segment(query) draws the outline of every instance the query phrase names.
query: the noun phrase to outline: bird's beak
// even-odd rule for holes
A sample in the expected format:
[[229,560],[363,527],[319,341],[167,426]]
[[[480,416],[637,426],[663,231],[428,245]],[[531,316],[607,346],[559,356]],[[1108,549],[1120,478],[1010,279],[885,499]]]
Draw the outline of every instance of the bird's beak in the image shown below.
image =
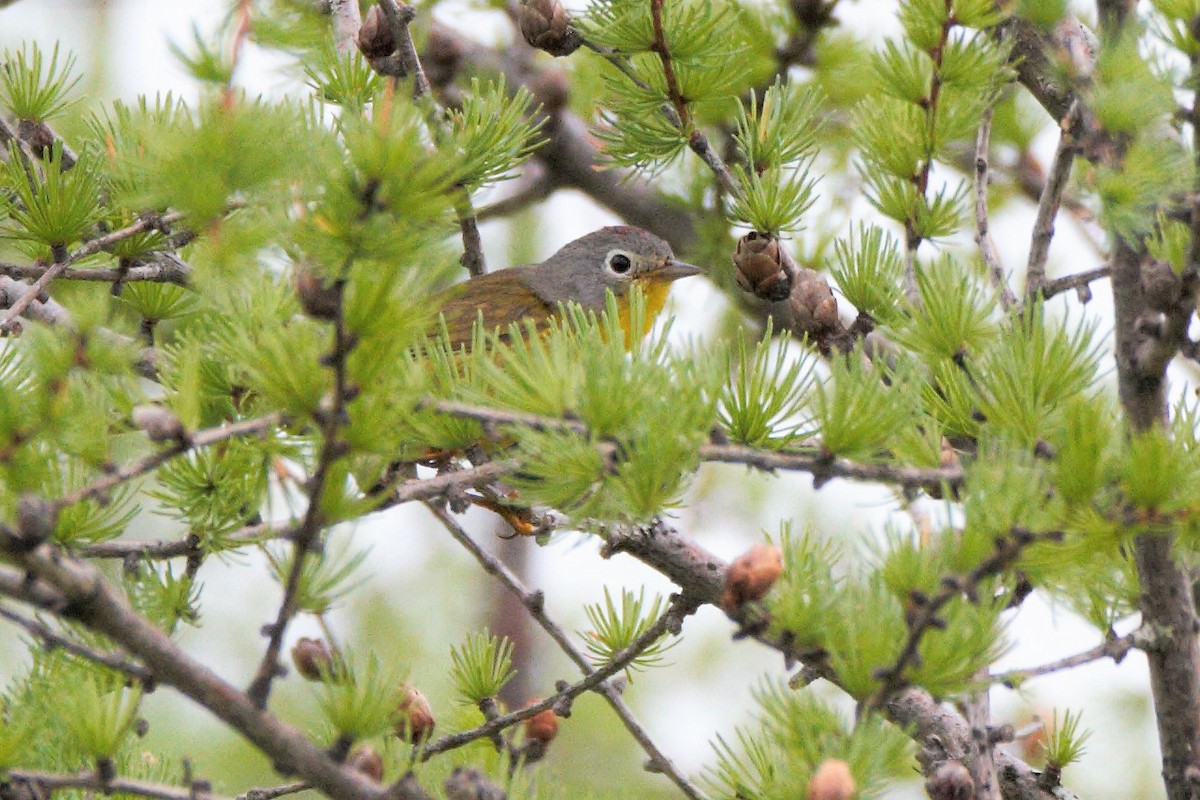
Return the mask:
[[661,269],[657,271],[656,277],[660,279],[672,281],[704,273],[702,268],[684,262],[673,260],[669,260]]

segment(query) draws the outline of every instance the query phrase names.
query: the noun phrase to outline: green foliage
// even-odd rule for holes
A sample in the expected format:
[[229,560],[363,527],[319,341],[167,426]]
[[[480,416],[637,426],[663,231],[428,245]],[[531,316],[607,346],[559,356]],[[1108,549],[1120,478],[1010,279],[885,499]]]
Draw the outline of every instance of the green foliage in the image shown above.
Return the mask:
[[27,167],[16,145],[10,143],[6,162],[0,177],[0,186],[8,190],[0,194],[0,209],[4,218],[0,226],[0,237],[47,248],[61,248],[83,239],[99,216],[98,202],[99,182],[90,164],[81,163],[69,170],[63,166],[62,142],[55,142],[45,159],[41,162],[42,168]]
[[193,25],[192,32],[191,53],[182,45],[173,42],[169,44],[171,52],[183,68],[197,81],[226,87],[232,80],[235,65],[231,57],[231,49],[226,42],[210,41],[201,31],[198,25]]
[[973,379],[972,384],[976,395],[975,408],[989,424],[989,431],[999,435],[1006,435],[1031,447],[1050,432],[1060,405],[1085,393],[1096,379],[1100,356],[1095,324],[1077,323],[1069,333],[1067,327],[1044,321],[1041,307],[1033,307],[1023,316],[1006,323],[1001,333],[978,359],[972,361],[967,368]]
[[510,639],[497,637],[484,632],[469,633],[461,646],[451,648],[451,678],[462,701],[467,704],[477,705],[485,700],[497,697],[503,688],[517,673],[512,667],[513,644]]
[[1120,168],[1103,167],[1096,169],[1096,188],[1103,206],[1101,216],[1103,223],[1125,237],[1131,237],[1150,229],[1157,217],[1164,211],[1167,200],[1173,193],[1184,191],[1190,185],[1194,168],[1191,159],[1176,140],[1143,132],[1129,148]]
[[[361,582],[360,571],[370,553],[369,549],[353,551],[347,547],[340,551],[332,549],[327,542],[321,557],[308,557],[304,560],[294,597],[293,606],[297,611],[320,615],[326,614]],[[281,557],[270,549],[266,550],[274,578],[282,586],[287,586],[295,558],[295,548],[287,547]]]
[[918,267],[916,274],[920,300],[919,308],[908,305],[906,317],[892,326],[891,333],[898,343],[919,355],[931,365],[941,360],[952,360],[980,350],[993,340],[996,330],[992,314],[995,304],[989,292],[948,258],[943,258],[938,264]]
[[868,314],[881,324],[888,325],[898,321],[902,302],[901,283],[903,267],[896,242],[879,227],[859,225],[851,242],[840,239],[835,242],[835,264],[832,271],[839,288],[848,300],[862,313]]
[[[536,430],[523,425],[513,428],[522,469],[511,479],[527,502],[548,504],[578,519],[646,520],[677,502],[698,457],[698,449],[714,423],[719,374],[713,366],[667,353],[663,337],[656,336],[628,351],[615,299],[610,294],[608,308],[599,320],[592,319],[577,307],[567,308],[565,318],[555,319],[545,335],[532,335],[523,343],[520,327],[488,337],[490,353],[463,360],[467,370],[478,370],[478,383],[459,387],[468,402],[506,405],[514,410],[559,416],[570,414],[580,422],[586,433],[567,430]],[[632,291],[630,320],[644,319],[642,296]],[[642,334],[635,326],[628,341],[638,343]],[[556,371],[543,371],[550,364]]]
[[[624,61],[628,75],[610,66],[603,73],[609,96],[608,108],[621,110],[606,119],[610,123],[596,132],[604,143],[604,155],[617,165],[656,169],[664,166],[686,149],[690,126],[681,132],[661,113],[664,105],[678,110],[666,78],[662,60],[655,51],[655,30],[651,4],[629,0],[596,0],[576,23],[588,41],[616,52]],[[738,23],[739,9],[729,0],[687,0],[661,4],[663,34],[680,96],[686,100],[690,114],[729,103],[746,80],[742,61],[729,59],[729,54],[743,49],[746,29]]]
[[1098,52],[1094,76],[1094,95],[1091,106],[1101,125],[1110,132],[1131,134],[1145,131],[1147,123],[1162,119],[1174,111],[1175,103],[1169,83],[1153,73],[1149,65],[1138,52],[1138,38],[1132,33],[1108,42]]
[[69,96],[81,79],[81,75],[72,75],[75,65],[75,56],[67,54],[59,64],[60,50],[56,42],[47,62],[45,54],[36,44],[24,46],[18,51],[5,51],[0,63],[0,105],[8,109],[20,120],[42,122],[60,114],[75,101]]
[[196,311],[197,303],[195,295],[183,286],[169,283],[137,282],[124,286],[120,296],[121,301],[126,304],[146,322],[152,324],[167,320],[180,318]]
[[[586,648],[598,666],[602,667],[611,663],[658,621],[669,605],[662,596],[655,596],[652,601],[646,601],[644,589],[635,594],[631,591],[622,589],[619,609],[606,586],[604,606],[598,604],[585,606],[584,610],[592,629],[582,634]],[[679,639],[667,641],[667,632],[642,649],[636,657],[628,661],[624,670],[627,678],[631,678],[633,671],[640,671],[664,665],[663,654],[678,643]]]
[[109,758],[114,755],[130,732],[136,719],[142,696],[141,690],[136,688],[131,690],[113,686],[111,681],[103,681],[91,676],[72,686],[63,686],[63,690],[70,693],[70,699],[60,698],[66,708],[71,708],[73,712],[66,716],[67,727],[81,750],[94,759]]
[[131,603],[138,611],[155,625],[169,634],[175,631],[180,621],[195,625],[199,618],[200,587],[186,571],[177,577],[170,563],[158,567],[141,567],[127,575],[126,584]]
[[442,145],[450,153],[458,175],[456,181],[472,190],[484,185],[511,178],[515,169],[526,159],[539,142],[536,138],[536,128],[531,115],[532,97],[524,87],[519,88],[510,99],[501,80],[482,88],[477,80],[472,82],[471,91],[464,96],[462,106],[450,114],[450,135]]
[[357,49],[352,50],[343,55],[338,53],[330,40],[324,47],[315,48],[315,52],[303,66],[309,85],[321,101],[341,106],[348,114],[360,114],[378,97],[384,85],[384,78],[376,73]]
[[779,449],[808,436],[810,431],[806,410],[814,385],[813,362],[803,351],[797,353],[790,346],[790,335],[786,332],[775,341],[769,322],[766,332],[750,354],[744,333],[738,340],[729,357],[729,379],[722,392],[718,409],[720,424],[733,440],[752,446]]
[[856,796],[871,798],[879,796],[888,781],[902,778],[912,771],[913,745],[895,728],[870,715],[853,725],[839,712],[814,696],[811,691],[794,691],[776,682],[764,682],[754,695],[761,714],[758,726],[738,728],[734,744],[719,735],[714,745],[718,762],[703,779],[705,787],[713,797],[734,800],[783,800],[796,797],[800,787],[806,787],[815,771],[825,760],[838,759],[846,762],[858,789]]
[[871,367],[858,350],[832,361],[829,379],[816,384],[814,415],[824,449],[833,455],[852,459],[871,458],[878,455],[884,444],[894,432],[911,424],[915,410],[910,400],[911,396],[905,385],[909,377],[900,373],[888,373],[886,377],[876,368]]
[[1114,417],[1109,403],[1099,399],[1075,398],[1065,404],[1057,430],[1051,432],[1048,438],[1055,448],[1057,455],[1053,463],[1053,483],[1057,494],[1067,505],[1082,505],[1091,501],[1110,477],[1114,455],[1112,444],[1119,436],[1113,425]]
[[732,218],[750,225],[756,231],[775,233],[797,229],[802,215],[812,205],[816,180],[808,174],[820,121],[816,115],[821,98],[815,90],[777,81],[763,93],[761,108],[757,96],[752,91],[750,109],[739,102],[735,138],[745,162],[734,167],[740,186],[729,212]]
[[316,684],[318,705],[325,720],[340,735],[355,741],[380,735],[392,729],[397,718],[396,695],[402,685],[400,678],[396,673],[383,667],[374,655],[361,658],[348,654],[341,661],[345,673],[337,680],[324,680]]
[[243,525],[256,514],[265,496],[267,487],[265,459],[260,449],[245,441],[231,440],[222,446],[194,450],[167,463],[156,474],[158,485],[147,493],[164,504],[158,513],[185,522],[206,547],[219,548],[224,534]]
[[1045,752],[1047,764],[1060,770],[1080,759],[1086,751],[1086,743],[1092,734],[1089,730],[1079,731],[1081,713],[1072,714],[1069,710],[1064,713],[1060,722],[1057,710],[1053,714],[1053,720],[1049,734],[1043,741],[1042,745]]
[[779,541],[783,551],[784,572],[772,588],[765,601],[772,618],[779,627],[790,632],[801,650],[821,648],[823,626],[830,617],[836,584],[834,573],[841,560],[841,552],[833,542],[820,540],[807,531],[801,536],[794,536],[789,522],[781,526]]

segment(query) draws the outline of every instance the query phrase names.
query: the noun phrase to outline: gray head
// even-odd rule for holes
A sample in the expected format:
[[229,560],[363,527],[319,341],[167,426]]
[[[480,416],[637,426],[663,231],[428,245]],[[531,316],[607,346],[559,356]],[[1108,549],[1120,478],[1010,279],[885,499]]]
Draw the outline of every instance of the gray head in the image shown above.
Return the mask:
[[699,268],[676,260],[670,246],[654,234],[633,226],[614,226],[600,229],[567,244],[531,272],[528,284],[544,300],[555,303],[573,300],[590,310],[599,311],[603,309],[607,289],[619,297],[625,295],[635,282],[648,294],[656,287],[667,288],[671,281],[703,272]]

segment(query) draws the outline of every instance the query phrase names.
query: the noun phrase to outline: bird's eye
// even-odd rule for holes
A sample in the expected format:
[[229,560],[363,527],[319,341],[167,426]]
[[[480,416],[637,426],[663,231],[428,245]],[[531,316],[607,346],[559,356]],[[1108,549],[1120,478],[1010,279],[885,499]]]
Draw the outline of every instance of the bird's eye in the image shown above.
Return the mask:
[[615,274],[624,274],[629,272],[632,266],[631,260],[626,254],[617,252],[611,255],[608,260],[608,266]]

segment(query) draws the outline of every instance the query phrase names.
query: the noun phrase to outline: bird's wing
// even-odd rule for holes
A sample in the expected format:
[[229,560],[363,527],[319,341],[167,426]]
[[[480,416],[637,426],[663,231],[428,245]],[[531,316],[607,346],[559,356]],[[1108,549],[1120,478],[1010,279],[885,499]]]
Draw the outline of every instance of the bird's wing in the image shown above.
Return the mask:
[[[491,273],[462,282],[446,290],[439,298],[441,315],[453,347],[470,346],[476,319],[482,316],[485,331],[492,332],[498,331],[502,339],[508,339],[508,327],[511,322],[530,320],[539,328],[544,327],[556,310],[555,306],[547,303],[527,286],[520,275],[506,273],[524,269],[517,267]],[[434,329],[435,335],[441,327]]]

